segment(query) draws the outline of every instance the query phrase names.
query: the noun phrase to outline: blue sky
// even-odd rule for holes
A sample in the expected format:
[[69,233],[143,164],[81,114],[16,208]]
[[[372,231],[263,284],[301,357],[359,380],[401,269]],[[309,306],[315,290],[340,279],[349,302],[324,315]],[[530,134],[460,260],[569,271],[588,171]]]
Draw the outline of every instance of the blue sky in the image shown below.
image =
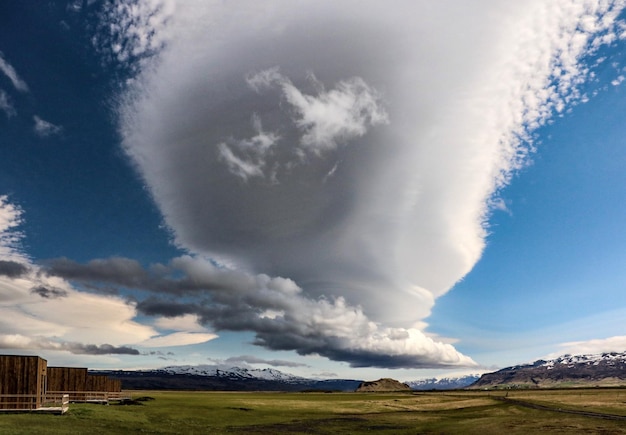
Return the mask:
[[624,87],[626,23],[620,2],[572,1],[532,1],[522,7],[504,2],[400,2],[392,9],[379,2],[244,2],[235,7],[217,2],[135,1],[3,2],[0,9],[0,348],[5,353],[38,353],[51,363],[106,368],[145,368],[179,364],[265,365],[305,376],[415,379],[428,376],[481,371],[560,354],[623,351],[626,347],[625,253],[626,176]]

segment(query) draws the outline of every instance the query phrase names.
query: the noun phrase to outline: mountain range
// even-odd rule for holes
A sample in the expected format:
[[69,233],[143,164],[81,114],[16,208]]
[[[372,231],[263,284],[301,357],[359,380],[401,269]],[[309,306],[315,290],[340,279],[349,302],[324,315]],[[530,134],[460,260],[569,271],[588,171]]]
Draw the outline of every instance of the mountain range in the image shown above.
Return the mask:
[[[313,379],[296,376],[271,368],[259,369],[213,365],[182,365],[165,367],[153,370],[131,370],[89,371],[94,374],[105,374],[111,377],[122,380],[122,388],[127,389],[166,389],[199,390],[252,391],[354,391],[365,381],[350,379]],[[405,382],[412,390],[440,390],[464,388],[478,379],[478,374],[456,378],[429,379]]]
[[476,382],[480,377],[480,375],[474,374],[464,376],[456,377],[430,378],[405,382],[412,390],[443,390],[462,389]]
[[340,379],[312,379],[295,376],[272,368],[259,369],[205,365],[192,366],[185,365],[181,366],[170,366],[153,370],[121,370],[89,372],[96,374],[105,374],[113,378],[122,379],[122,389],[164,389],[197,390],[246,391],[305,391],[309,390],[328,391],[354,391],[360,384],[362,380]]
[[482,388],[486,389],[501,388],[549,388],[622,386],[626,385],[626,352],[613,352],[609,353],[582,355],[565,355],[551,360],[538,360],[532,363],[514,366],[502,369],[495,372],[482,375],[479,379],[468,388]]
[[[626,352],[618,352],[588,355],[565,355],[557,358],[509,367],[490,373],[457,377],[433,378],[404,382],[413,390],[444,390],[470,388],[475,389],[524,388],[553,388],[607,386],[626,386]],[[96,374],[103,374],[122,380],[123,389],[169,389],[192,390],[253,391],[354,391],[365,381],[352,379],[315,379],[300,377],[270,368],[260,369],[211,365],[183,366],[170,366],[153,370],[119,370],[90,372]]]

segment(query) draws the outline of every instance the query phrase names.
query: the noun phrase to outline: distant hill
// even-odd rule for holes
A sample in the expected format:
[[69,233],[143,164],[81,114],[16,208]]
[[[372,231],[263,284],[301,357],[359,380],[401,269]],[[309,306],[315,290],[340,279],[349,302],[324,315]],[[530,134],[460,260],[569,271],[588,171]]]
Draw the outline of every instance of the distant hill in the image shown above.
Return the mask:
[[530,364],[521,365],[505,368],[495,372],[482,375],[479,379],[468,388],[485,388],[489,389],[504,388],[548,388],[571,387],[616,386],[626,386],[626,352],[618,353],[614,352],[600,354],[575,356],[565,355],[555,359],[547,360],[538,360]]
[[469,375],[458,377],[431,378],[406,382],[406,384],[414,390],[443,390],[462,389],[476,382],[480,377],[480,375]]
[[225,368],[220,366],[201,365],[197,366],[173,366],[152,370],[120,370],[89,372],[96,374],[105,374],[115,379],[121,379],[123,389],[146,389],[161,390],[165,389],[188,390],[244,391],[304,391],[308,390],[329,391],[354,391],[362,381],[345,379],[331,379],[325,380],[309,379],[287,374],[275,369],[252,369],[236,367]]
[[347,379],[313,379],[300,377],[271,368],[259,369],[235,367],[229,367],[218,365],[184,365],[180,366],[170,366],[152,370],[125,370],[89,371],[94,374],[105,374],[113,378],[122,380],[122,389],[161,389],[194,390],[238,391],[355,391],[363,384],[375,385],[366,388],[374,389],[379,388],[389,391],[396,391],[408,389],[419,390],[440,390],[457,389],[466,387],[478,379],[478,375],[473,375],[455,378],[429,379],[410,381],[403,384],[391,379],[396,384],[390,385],[385,379],[367,383],[361,380]]
[[396,380],[389,378],[383,378],[376,381],[366,382],[361,383],[356,390],[358,392],[384,392],[407,391],[411,391],[411,388],[406,384],[400,382]]

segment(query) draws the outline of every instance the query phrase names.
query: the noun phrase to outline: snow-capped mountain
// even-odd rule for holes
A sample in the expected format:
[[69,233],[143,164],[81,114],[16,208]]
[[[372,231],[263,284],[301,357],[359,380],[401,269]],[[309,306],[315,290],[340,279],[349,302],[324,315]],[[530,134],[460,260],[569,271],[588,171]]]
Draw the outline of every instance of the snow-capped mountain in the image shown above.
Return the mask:
[[611,386],[626,385],[626,352],[612,352],[608,353],[583,355],[564,355],[554,359],[546,360],[538,360],[532,363],[508,367],[492,373],[484,374],[478,381],[471,385],[471,388],[531,388],[554,387],[599,386]]
[[457,377],[432,378],[417,380],[406,382],[413,390],[441,390],[460,389],[468,386],[477,381],[481,376],[477,374],[469,375]]
[[272,368],[258,369],[235,367],[228,367],[216,365],[184,365],[180,366],[169,366],[158,370],[171,374],[202,376],[208,376],[241,379],[248,379],[267,380],[298,383],[296,382],[308,381],[308,379],[288,374]]
[[626,360],[626,352],[619,353],[615,352],[607,353],[584,355],[564,355],[554,359],[543,362],[541,365],[551,369],[559,365],[563,366],[574,367],[577,365],[598,366],[602,365],[613,366],[623,365]]
[[270,368],[260,369],[236,367],[231,367],[220,365],[184,365],[180,366],[170,366],[159,369],[130,371],[126,370],[104,371],[97,372],[122,381],[122,389],[172,389],[195,390],[248,391],[302,391],[306,390],[341,391],[354,391],[360,384],[361,380],[337,379],[320,380],[299,377]]

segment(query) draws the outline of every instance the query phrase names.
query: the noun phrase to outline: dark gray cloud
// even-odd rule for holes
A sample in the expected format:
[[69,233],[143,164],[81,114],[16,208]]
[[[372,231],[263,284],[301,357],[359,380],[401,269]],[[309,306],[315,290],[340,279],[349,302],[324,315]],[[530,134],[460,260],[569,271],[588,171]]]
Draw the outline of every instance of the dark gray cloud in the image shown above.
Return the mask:
[[14,261],[0,260],[0,274],[9,278],[19,278],[27,274],[30,270],[28,266],[22,263],[16,262]]
[[9,334],[0,334],[0,348],[9,349],[40,350],[45,350],[66,351],[73,354],[88,355],[107,355],[112,354],[135,355],[139,355],[139,350],[126,346],[116,346],[108,344],[94,345],[96,344],[86,344],[77,342],[52,340],[46,337],[28,337],[23,335]]
[[127,258],[116,257],[103,260],[93,260],[86,264],[81,264],[66,258],[53,259],[46,262],[44,270],[50,275],[58,276],[66,279],[80,282],[99,283],[107,283],[132,288],[145,287],[148,280],[148,274],[138,262]]
[[66,297],[68,293],[65,290],[52,287],[48,287],[42,285],[31,288],[31,293],[36,294],[44,298],[51,299],[63,297]]
[[150,297],[141,301],[137,302],[136,306],[138,310],[144,314],[152,316],[178,317],[187,314],[196,314],[204,310],[202,308],[199,304],[190,304],[180,303],[173,300],[162,299],[154,297]]
[[43,269],[46,274],[63,278],[107,293],[119,291],[121,288],[140,289],[177,296],[221,289],[225,290],[238,285],[231,277],[237,277],[226,269],[220,269],[216,267],[201,277],[196,277],[185,272],[184,263],[181,259],[176,259],[167,265],[157,264],[146,270],[135,260],[122,257],[114,257],[107,259],[96,259],[84,264],[65,258],[52,259],[46,262]]
[[475,365],[471,359],[457,352],[452,346],[435,342],[415,329],[383,327],[369,320],[360,307],[350,305],[341,297],[310,297],[291,280],[262,274],[254,275],[220,266],[211,261],[199,257],[184,256],[172,259],[167,265],[156,265],[144,270],[136,261],[122,258],[100,259],[81,264],[65,259],[57,259],[47,263],[46,274],[63,277],[95,288],[117,286],[141,290],[144,296],[136,295],[133,304],[140,313],[151,316],[176,317],[191,314],[196,315],[200,323],[216,331],[253,331],[256,335],[255,344],[273,350],[293,350],[302,355],[318,354],[339,361],[345,361],[356,367],[374,366],[381,367],[446,367],[450,365]]
[[62,346],[63,350],[67,350],[75,354],[98,355],[118,354],[133,355],[138,355],[140,354],[138,350],[127,346],[115,346],[108,344],[97,345],[89,344],[71,343],[67,343]]

